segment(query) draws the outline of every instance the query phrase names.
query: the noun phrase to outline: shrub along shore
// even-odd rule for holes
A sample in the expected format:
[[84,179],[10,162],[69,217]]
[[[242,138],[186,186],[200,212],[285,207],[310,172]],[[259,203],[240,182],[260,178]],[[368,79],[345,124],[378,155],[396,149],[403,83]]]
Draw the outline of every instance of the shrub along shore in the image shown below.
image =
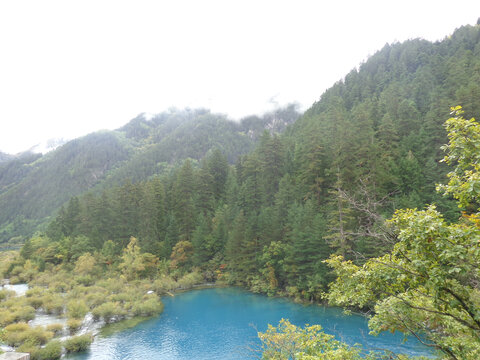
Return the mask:
[[[29,288],[24,296],[17,296],[15,292],[5,289],[0,289],[0,342],[13,348],[17,351],[30,353],[32,360],[41,360],[58,359],[65,353],[84,351],[89,347],[95,335],[104,327],[106,334],[134,326],[143,321],[164,311],[160,296],[170,296],[176,291],[187,290],[204,282],[204,277],[196,271],[184,274],[173,272],[161,264],[156,264],[156,271],[152,276],[134,276],[122,267],[123,262],[113,265],[104,264],[98,261],[98,257],[88,253],[81,256],[73,264],[69,263],[56,264],[46,263],[42,272],[29,260],[23,259],[18,252],[2,252],[0,256],[0,276],[8,277],[11,284],[20,283],[27,283]],[[65,319],[63,323],[32,327],[28,322],[34,319],[37,314],[46,314]]]

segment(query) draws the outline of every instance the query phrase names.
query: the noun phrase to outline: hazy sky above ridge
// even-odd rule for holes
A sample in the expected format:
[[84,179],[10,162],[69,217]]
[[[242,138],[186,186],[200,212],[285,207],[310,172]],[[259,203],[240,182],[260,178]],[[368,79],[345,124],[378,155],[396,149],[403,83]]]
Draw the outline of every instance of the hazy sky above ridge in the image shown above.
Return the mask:
[[418,37],[433,41],[442,39],[462,25],[475,24],[480,15],[480,0],[368,1],[244,0],[240,1],[218,0],[127,1],[111,0],[81,1],[19,0],[0,2],[0,151],[14,153],[25,150],[42,141],[56,137],[73,138],[96,130],[118,128],[140,113],[157,113],[172,107],[206,107],[235,119],[251,114],[272,110],[275,106],[297,101],[304,110],[320,97],[322,93],[386,44]]

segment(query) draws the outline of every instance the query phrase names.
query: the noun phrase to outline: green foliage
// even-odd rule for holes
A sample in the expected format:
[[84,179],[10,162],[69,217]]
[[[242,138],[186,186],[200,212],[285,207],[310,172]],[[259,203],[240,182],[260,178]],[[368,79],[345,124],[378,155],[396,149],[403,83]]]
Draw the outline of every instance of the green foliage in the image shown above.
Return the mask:
[[183,289],[189,289],[196,285],[200,284],[204,282],[203,276],[197,272],[194,272],[196,271],[186,274],[178,280],[177,285],[178,288]]
[[174,269],[180,266],[181,268],[189,269],[192,263],[193,247],[190,241],[179,241],[174,247],[172,251],[171,258],[171,267]]
[[32,360],[56,360],[61,358],[62,352],[62,344],[61,342],[57,340],[53,340],[48,343],[42,348],[37,351],[34,356]]
[[72,318],[71,318],[67,320],[67,329],[69,330],[70,334],[75,334],[81,327],[83,323],[83,320]]
[[[326,261],[336,271],[337,279],[332,285],[327,299],[333,304],[347,306],[374,307],[375,313],[369,323],[373,333],[388,330],[423,335],[428,343],[451,359],[477,359],[480,355],[480,321],[478,313],[480,295],[477,284],[480,279],[480,249],[478,245],[480,240],[479,213],[465,214],[458,224],[449,224],[432,204],[424,210],[397,210],[390,223],[399,239],[389,254],[368,260],[363,266],[358,266],[337,256]],[[480,127],[476,122],[463,120],[458,111],[455,107],[455,117],[447,120],[450,142],[445,148],[447,152],[446,162],[457,164],[455,171],[449,174],[450,182],[440,188],[455,195],[461,205],[476,211],[480,195],[475,189],[477,178],[474,152]]]
[[315,325],[311,326],[307,325],[303,328],[291,324],[288,320],[282,319],[277,327],[269,326],[266,332],[262,333],[258,333],[261,343],[262,359],[269,360],[367,360],[384,360],[391,359],[406,360],[410,359],[425,360],[429,358],[421,357],[412,358],[404,355],[391,353],[387,351],[371,351],[367,353],[359,345],[350,346],[338,340],[332,335],[324,333],[320,325]]
[[74,268],[75,273],[82,275],[87,275],[92,274],[93,271],[96,264],[96,261],[94,257],[89,253],[84,253],[86,254],[80,256],[77,260],[75,264],[75,270]]
[[125,311],[121,307],[119,303],[115,302],[106,302],[93,309],[92,312],[93,316],[98,319],[103,319],[107,324],[117,319],[117,321],[125,315]]
[[288,359],[297,360],[322,359],[327,360],[358,360],[365,358],[361,356],[361,349],[355,347],[351,347],[334,339],[333,335],[324,334],[320,325],[307,326],[304,328],[300,328],[292,324],[287,320],[282,319],[277,327],[269,326],[265,333],[257,333],[262,343],[262,359],[269,360],[284,360]]
[[67,316],[70,318],[83,320],[89,309],[83,299],[72,299],[67,303],[66,312]]
[[53,333],[49,331],[45,331],[44,329],[40,327],[32,328],[25,323],[14,323],[16,324],[11,324],[5,327],[5,336],[4,334],[5,341],[9,346],[13,346],[18,347],[24,343],[28,343],[34,345],[43,345],[49,341],[53,337]]
[[64,342],[64,346],[67,353],[74,353],[86,351],[89,347],[93,340],[93,338],[91,334],[86,334],[84,335],[76,336],[69,339]]
[[161,313],[163,310],[163,305],[161,301],[156,297],[150,297],[141,301],[133,306],[132,311],[135,316],[141,316],[146,317],[155,315]]
[[130,280],[152,274],[156,268],[157,259],[152,255],[146,253],[142,254],[136,238],[132,237],[127,247],[123,250],[122,261],[120,264],[120,268],[123,274],[127,280]]
[[3,326],[17,322],[26,322],[34,319],[35,315],[35,310],[33,307],[29,306],[22,301],[19,301],[15,299],[9,299],[9,300],[0,304],[0,325]]
[[3,233],[2,240],[6,242],[11,236],[32,234],[35,227],[42,222],[71,197],[84,191],[98,182],[118,162],[126,159],[128,152],[127,148],[121,144],[118,135],[112,132],[104,132],[92,134],[70,142],[56,150],[28,164],[28,170],[21,170],[27,166],[17,167],[13,171],[24,172],[24,176],[18,176],[16,181],[0,194],[0,203],[3,210],[0,216],[1,227],[17,214],[21,214],[25,217],[18,223],[12,223],[13,227]]
[[445,194],[451,194],[459,201],[459,205],[467,208],[470,212],[474,212],[478,211],[478,200],[480,197],[480,127],[474,118],[467,120],[462,117],[463,112],[462,107],[458,106],[451,109],[454,116],[446,121],[446,128],[448,132],[449,143],[442,148],[448,153],[443,160],[450,165],[455,165],[455,169],[447,174],[449,181],[447,185],[439,186],[439,189],[444,190]]
[[16,324],[11,324],[5,327],[4,331],[5,331],[4,335],[3,336],[4,341],[11,346],[17,346],[21,344],[22,343],[25,336],[24,333],[30,329],[30,327],[25,323],[14,323]]

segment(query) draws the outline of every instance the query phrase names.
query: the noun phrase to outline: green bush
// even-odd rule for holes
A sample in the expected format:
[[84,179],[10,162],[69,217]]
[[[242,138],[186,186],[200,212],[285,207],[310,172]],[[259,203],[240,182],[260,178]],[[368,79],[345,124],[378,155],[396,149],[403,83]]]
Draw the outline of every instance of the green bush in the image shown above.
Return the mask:
[[120,292],[122,293],[113,294],[109,296],[109,300],[113,302],[120,302],[122,303],[127,302],[132,300],[132,297],[135,297],[136,294],[132,294],[128,292]]
[[203,282],[203,277],[200,273],[196,272],[192,272],[187,274],[180,279],[178,281],[178,286],[181,288],[185,289],[189,289],[193,287],[193,285],[200,284]]
[[80,299],[81,300],[70,300],[67,304],[67,314],[68,318],[81,319],[83,319],[87,313],[89,309],[84,300]]
[[61,295],[55,294],[49,294],[43,297],[43,308],[47,314],[55,314],[59,315],[63,313],[64,309],[64,300]]
[[30,355],[30,360],[36,360],[37,358],[37,354],[40,350],[40,346],[38,346],[38,345],[26,342],[27,343],[24,343],[20,346],[17,349],[18,352],[29,353]]
[[90,308],[94,308],[97,307],[105,302],[106,296],[106,294],[99,292],[92,292],[94,293],[90,293],[85,296],[85,300],[87,304]]
[[65,341],[64,346],[67,352],[68,353],[72,353],[86,351],[89,347],[93,340],[92,336],[89,334],[73,337]]
[[112,321],[116,316],[121,317],[125,315],[125,310],[120,307],[118,303],[111,302],[107,302],[93,309],[92,313],[96,320],[97,319],[103,318],[106,323],[108,323]]
[[[19,276],[24,270],[24,269],[22,265],[17,265],[15,266],[14,266],[12,270],[11,270],[9,275],[12,277],[21,277]],[[13,284],[17,282],[12,282],[11,278],[9,282]]]
[[34,344],[43,345],[53,338],[53,333],[44,329],[41,327],[37,327],[33,328],[30,328],[26,333],[26,337],[25,342],[29,342]]
[[80,276],[76,277],[76,281],[80,284],[84,285],[85,286],[89,286],[93,285],[95,281],[93,277],[90,275],[82,275],[84,276]]
[[12,323],[17,322],[27,322],[35,318],[35,309],[27,304],[27,299],[24,297],[15,297],[13,298],[9,298],[1,303],[0,314],[0,326],[5,326]]
[[[46,329],[54,334],[54,336],[56,336],[62,333],[64,328],[64,325],[59,323],[54,323],[56,324],[50,324],[46,326]],[[75,319],[74,321],[76,321]]]
[[14,321],[18,322],[19,321],[29,321],[34,319],[35,317],[35,310],[33,307],[29,306],[23,306],[21,307],[16,309],[13,313],[14,317]]
[[51,284],[51,287],[55,292],[60,293],[66,292],[69,288],[70,290],[70,286],[68,285],[64,282],[55,282]]
[[27,298],[27,303],[35,309],[42,307],[44,299],[43,297],[39,296],[32,296],[31,294],[31,296]]
[[14,313],[12,313],[8,308],[6,309],[1,309],[0,312],[0,326],[5,326],[14,322],[14,317],[15,319]]
[[110,292],[113,293],[117,293],[121,292],[125,290],[125,284],[123,280],[116,278],[113,279],[111,278],[108,279],[100,281],[96,284],[106,289]]
[[32,297],[39,297],[43,295],[45,291],[46,290],[40,287],[36,286],[32,288],[31,288],[26,291],[25,295],[27,298]]
[[158,293],[160,294],[164,293],[168,291],[172,291],[178,287],[177,283],[172,277],[163,275],[161,278],[155,280],[153,284],[153,290]]
[[16,324],[11,324],[5,327],[5,331],[4,338],[5,343],[10,346],[20,346],[24,341],[26,337],[26,332],[31,328],[25,323],[14,323]]
[[18,276],[10,276],[9,278],[10,284],[14,285],[15,284],[19,284],[24,283],[23,279]]
[[15,293],[16,292],[5,289],[1,289],[3,290],[0,290],[0,301],[2,301],[6,299],[15,295]]
[[14,323],[16,324],[11,324],[5,327],[4,331],[16,332],[21,331],[25,331],[30,328],[28,324],[26,323]]
[[5,341],[9,346],[13,346],[17,347],[25,343],[33,345],[42,345],[46,343],[53,337],[53,332],[47,331],[40,327],[32,328],[25,323],[14,323],[16,324],[11,324],[5,327]]
[[163,310],[163,303],[156,297],[150,297],[149,299],[142,301],[136,302],[133,307],[132,311],[135,316],[152,316],[161,313]]
[[68,319],[67,323],[67,327],[70,333],[73,334],[77,332],[79,330],[82,325],[83,321],[78,319]]
[[45,347],[40,349],[36,352],[34,356],[31,356],[31,360],[56,360],[61,358],[62,352],[62,345],[60,341],[56,340],[49,342]]

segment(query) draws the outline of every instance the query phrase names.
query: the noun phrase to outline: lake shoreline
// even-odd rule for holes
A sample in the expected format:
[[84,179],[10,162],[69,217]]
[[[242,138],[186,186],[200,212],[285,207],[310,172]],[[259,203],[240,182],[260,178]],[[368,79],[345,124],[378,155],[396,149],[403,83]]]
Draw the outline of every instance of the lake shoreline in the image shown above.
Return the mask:
[[[274,298],[256,294],[239,287],[209,285],[179,291],[174,297],[169,296],[164,298],[165,310],[161,315],[140,322],[133,328],[113,332],[107,337],[98,336],[88,352],[67,358],[76,360],[95,359],[124,359],[123,354],[129,354],[130,358],[167,359],[183,359],[187,358],[206,359],[255,359],[251,353],[247,353],[246,348],[253,344],[259,349],[258,332],[266,331],[268,323],[275,327],[282,318],[288,318],[299,327],[308,324],[320,324],[325,331],[347,341],[352,345],[356,343],[363,343],[365,350],[384,348],[400,353],[419,354],[427,355],[427,351],[412,338],[403,345],[403,335],[386,333],[378,337],[368,336],[367,320],[362,316],[354,315],[346,316],[340,308],[306,305],[298,304],[284,298]],[[242,347],[245,356],[239,357],[234,354]]]

